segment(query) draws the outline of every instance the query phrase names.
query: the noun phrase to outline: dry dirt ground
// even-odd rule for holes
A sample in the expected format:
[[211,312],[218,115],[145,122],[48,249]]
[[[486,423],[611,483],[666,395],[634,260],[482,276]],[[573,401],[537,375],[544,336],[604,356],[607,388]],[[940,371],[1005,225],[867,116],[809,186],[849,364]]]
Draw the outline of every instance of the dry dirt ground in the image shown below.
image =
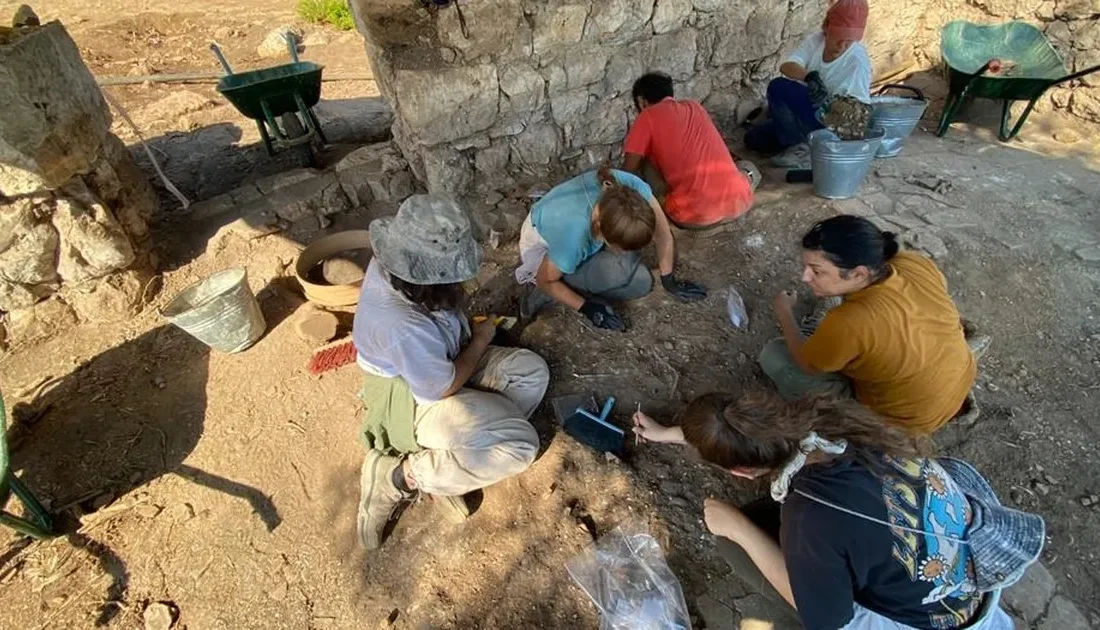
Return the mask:
[[[559,432],[547,404],[534,417],[545,450],[528,472],[487,489],[481,509],[464,525],[447,525],[428,501],[412,507],[382,550],[367,554],[356,546],[354,522],[362,448],[356,440],[358,378],[354,366],[317,378],[304,370],[312,347],[293,333],[293,315],[303,302],[287,270],[302,245],[278,234],[250,242],[233,237],[207,243],[176,217],[155,227],[165,286],[137,318],[119,325],[87,325],[32,348],[21,348],[0,358],[0,384],[15,422],[11,435],[14,469],[68,523],[70,535],[33,545],[0,531],[0,628],[140,628],[149,603],[169,602],[181,628],[597,628],[597,611],[566,574],[564,564],[593,540],[573,516],[583,508],[601,535],[628,518],[641,519],[658,536],[700,627],[756,616],[786,625],[729,576],[701,522],[702,500],[711,495],[744,502],[764,491],[706,466],[678,449],[642,446],[624,463],[609,463]],[[858,200],[834,204],[814,197],[808,187],[786,187],[770,172],[756,206],[732,231],[710,240],[680,237],[680,273],[712,289],[705,302],[681,306],[659,291],[625,308],[633,327],[625,334],[594,332],[576,315],[553,309],[519,334],[517,341],[545,355],[553,372],[550,396],[591,390],[620,399],[616,420],[624,424],[635,402],[661,419],[697,393],[764,386],[754,356],[776,330],[768,304],[777,291],[798,286],[797,238],[813,221],[841,211],[929,219],[949,250],[941,263],[961,310],[995,337],[975,391],[984,412],[972,428],[949,427],[937,437],[941,451],[971,460],[990,477],[1006,503],[1045,515],[1050,538],[1043,560],[1065,594],[1100,628],[1097,506],[1084,507],[1080,498],[1100,493],[1097,406],[1100,386],[1100,264],[1074,253],[1100,242],[1100,159],[1087,139],[1070,145],[1050,142],[1050,122],[1041,119],[1025,128],[1023,142],[993,143],[987,131],[959,128],[942,140],[918,133],[898,159],[878,162]],[[193,44],[184,61],[152,62],[160,72],[207,68],[204,33],[221,25],[241,25],[243,42],[228,56],[245,60],[267,28],[292,20],[290,3],[179,1],[40,7],[43,17],[65,17],[96,73],[123,74],[135,54],[153,58],[150,45],[123,55],[117,37],[136,31],[129,15],[143,14],[167,34],[190,18]],[[244,266],[265,313],[269,331],[255,347],[235,356],[213,353],[156,314],[179,290],[211,272]],[[487,253],[476,301],[479,310],[515,310],[514,243]],[[725,316],[725,288],[733,285],[744,297],[752,320],[748,331],[735,331]],[[367,71],[358,41],[325,62],[351,73]],[[219,105],[181,140],[222,123],[248,127]],[[235,176],[248,178],[279,167],[259,153]],[[373,208],[340,217],[331,230],[361,224]],[[143,89],[139,87],[126,90],[126,107],[140,108]],[[940,195],[905,180],[946,181]],[[366,84],[349,98],[371,95]]]

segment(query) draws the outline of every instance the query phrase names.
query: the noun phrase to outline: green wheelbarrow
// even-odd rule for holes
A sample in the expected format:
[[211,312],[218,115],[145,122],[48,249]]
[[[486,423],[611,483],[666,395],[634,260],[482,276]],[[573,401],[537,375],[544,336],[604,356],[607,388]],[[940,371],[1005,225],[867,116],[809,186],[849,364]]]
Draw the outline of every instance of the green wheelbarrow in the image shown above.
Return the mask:
[[[2,399],[0,402],[0,525],[9,527],[24,535],[36,538],[48,538],[56,535],[52,518],[45,508],[11,470],[7,442],[6,415]],[[24,505],[24,516],[20,517],[7,511],[6,506],[12,494]]]
[[292,63],[264,69],[240,73],[233,72],[217,44],[213,43],[209,46],[226,72],[215,87],[240,113],[256,122],[268,154],[273,155],[279,150],[292,150],[299,165],[310,167],[317,163],[313,147],[315,140],[324,146],[327,142],[313,108],[320,99],[323,66],[310,62],[299,62],[295,38],[288,33],[286,40]]
[[[1061,58],[1040,30],[1034,26],[1023,22],[1013,22],[997,25],[978,25],[963,21],[953,21],[944,27],[941,34],[941,52],[948,71],[949,93],[940,122],[938,136],[945,135],[962,102],[969,97],[1001,99],[1003,104],[999,134],[1001,141],[1009,141],[1017,135],[1039,98],[1051,87],[1075,80],[1100,70],[1100,65],[1071,74]],[[1014,126],[1010,124],[1011,106],[1014,101],[1029,101]]]

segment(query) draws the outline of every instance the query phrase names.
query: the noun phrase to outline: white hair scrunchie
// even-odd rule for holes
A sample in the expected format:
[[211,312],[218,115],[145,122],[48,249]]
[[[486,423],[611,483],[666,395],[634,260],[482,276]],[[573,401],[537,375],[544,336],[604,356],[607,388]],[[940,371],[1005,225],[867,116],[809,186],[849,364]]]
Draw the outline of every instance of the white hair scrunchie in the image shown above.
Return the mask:
[[776,479],[772,482],[770,492],[773,499],[778,502],[782,503],[788,495],[791,479],[804,467],[808,455],[816,450],[835,455],[843,453],[847,448],[847,441],[843,439],[833,442],[821,437],[815,432],[811,431],[799,444],[799,451],[784,465]]

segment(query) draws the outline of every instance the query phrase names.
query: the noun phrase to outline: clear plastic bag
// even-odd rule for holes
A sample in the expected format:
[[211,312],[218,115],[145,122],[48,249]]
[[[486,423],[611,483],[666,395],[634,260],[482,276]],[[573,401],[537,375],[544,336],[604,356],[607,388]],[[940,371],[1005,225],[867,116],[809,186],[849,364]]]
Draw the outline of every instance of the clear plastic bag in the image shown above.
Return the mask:
[[748,315],[742,298],[734,286],[730,285],[728,288],[727,305],[727,313],[733,325],[737,328],[743,330],[747,330],[749,323]]
[[679,582],[668,566],[658,543],[641,523],[629,521],[619,526],[584,551],[568,561],[566,567],[571,577],[593,601],[601,612],[601,630],[691,630],[690,618]]

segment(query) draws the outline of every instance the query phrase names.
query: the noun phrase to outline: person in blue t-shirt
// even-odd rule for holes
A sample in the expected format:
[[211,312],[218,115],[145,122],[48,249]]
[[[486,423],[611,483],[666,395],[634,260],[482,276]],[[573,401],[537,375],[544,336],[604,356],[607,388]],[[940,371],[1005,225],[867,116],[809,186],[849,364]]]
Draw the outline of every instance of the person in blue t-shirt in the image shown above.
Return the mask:
[[527,320],[554,300],[584,314],[596,328],[623,331],[626,324],[609,302],[634,299],[648,294],[654,284],[649,269],[642,264],[639,250],[655,240],[662,286],[681,301],[692,301],[704,299],[707,291],[699,285],[674,277],[675,245],[666,216],[646,183],[633,174],[604,167],[582,174],[554,187],[534,205],[521,230],[520,243],[521,266],[516,271],[517,280],[537,286],[521,303],[521,314]]
[[969,464],[955,459],[925,457],[906,433],[854,401],[806,397],[789,403],[769,391],[739,397],[711,393],[693,400],[678,416],[676,426],[662,426],[640,412],[634,416],[635,434],[646,441],[689,444],[705,460],[740,478],[771,478],[771,498],[739,508],[719,500],[706,499],[703,516],[708,529],[717,536],[717,549],[737,575],[761,593],[794,607],[806,630],[955,630],[1012,630],[1013,622],[998,606],[1001,590],[1017,581],[1042,550],[1046,529],[1040,517],[1001,506],[988,483]]

